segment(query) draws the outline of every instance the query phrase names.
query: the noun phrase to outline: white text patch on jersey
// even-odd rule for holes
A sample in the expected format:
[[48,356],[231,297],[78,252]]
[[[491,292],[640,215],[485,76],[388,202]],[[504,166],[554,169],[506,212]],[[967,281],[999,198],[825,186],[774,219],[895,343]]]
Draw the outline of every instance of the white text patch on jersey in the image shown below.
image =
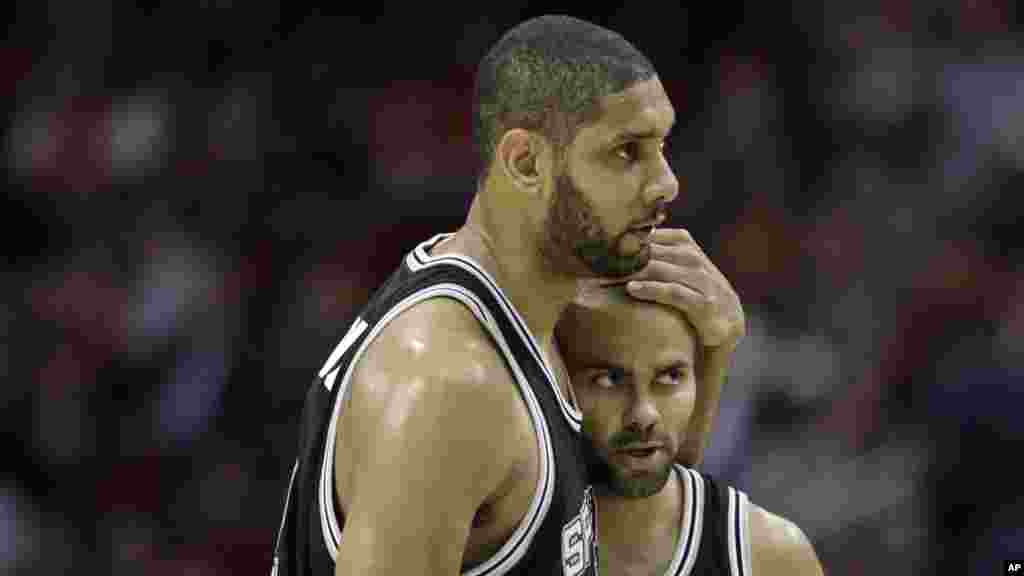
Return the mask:
[[579,513],[563,527],[562,536],[562,556],[563,576],[580,576],[596,559],[596,527],[595,508],[593,504],[592,488],[588,487],[585,491]]

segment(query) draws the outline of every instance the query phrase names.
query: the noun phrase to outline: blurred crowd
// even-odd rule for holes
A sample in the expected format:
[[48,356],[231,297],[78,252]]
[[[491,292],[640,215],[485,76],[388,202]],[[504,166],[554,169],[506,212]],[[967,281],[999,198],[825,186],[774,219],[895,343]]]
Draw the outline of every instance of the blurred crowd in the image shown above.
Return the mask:
[[[459,227],[472,195],[475,165],[470,118],[474,66],[500,32],[537,12],[511,2],[487,18],[467,15],[335,16],[316,9],[208,0],[149,8],[108,3],[20,2],[0,53],[0,95],[9,114],[4,128],[6,261],[0,309],[4,473],[0,474],[0,574],[244,574],[268,572],[284,483],[294,454],[302,400],[316,370],[363,301],[416,242]],[[652,58],[680,115],[668,152],[683,187],[669,223],[689,229],[738,290],[749,318],[748,334],[737,353],[704,469],[747,491],[755,503],[795,521],[808,532],[830,576],[873,574],[996,574],[1004,561],[1024,555],[1024,504],[1014,450],[1024,438],[1024,277],[1018,219],[1024,212],[1024,52],[1018,8],[1008,0],[964,0],[742,4],[696,8],[633,8],[615,13],[578,15],[618,30]]]

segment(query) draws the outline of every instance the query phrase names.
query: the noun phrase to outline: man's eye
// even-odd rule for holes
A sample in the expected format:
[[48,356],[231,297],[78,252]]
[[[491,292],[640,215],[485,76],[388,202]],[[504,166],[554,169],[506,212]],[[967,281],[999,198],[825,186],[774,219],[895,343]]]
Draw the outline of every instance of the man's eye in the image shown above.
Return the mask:
[[662,373],[659,379],[668,384],[675,385],[682,383],[686,377],[686,372],[681,368],[671,368]]
[[601,388],[608,389],[616,387],[622,382],[624,375],[622,371],[613,369],[601,372],[593,376],[592,381],[594,384]]
[[629,142],[616,149],[616,156],[629,162],[632,162],[636,160],[638,156],[639,148],[637,142]]

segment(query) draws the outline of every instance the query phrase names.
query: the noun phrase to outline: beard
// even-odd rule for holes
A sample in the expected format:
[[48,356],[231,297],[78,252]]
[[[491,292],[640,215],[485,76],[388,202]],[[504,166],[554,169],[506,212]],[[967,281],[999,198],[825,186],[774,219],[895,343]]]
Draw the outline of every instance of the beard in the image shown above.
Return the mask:
[[[638,476],[630,476],[610,462],[608,457],[597,449],[593,438],[584,429],[583,448],[585,466],[591,483],[607,488],[611,493],[624,498],[645,498],[653,496],[661,491],[668,481],[671,474],[672,466],[671,460],[655,469],[651,473]],[[612,438],[611,446],[628,444],[631,440],[624,441],[617,440],[618,436]]]
[[547,261],[562,269],[568,268],[571,273],[593,275],[600,277],[620,278],[629,276],[643,269],[650,261],[650,247],[647,243],[634,253],[628,253],[622,248],[627,231],[614,237],[602,226],[591,203],[573,181],[567,170],[562,170],[556,178],[553,199],[544,227],[544,238],[541,244],[541,252]]

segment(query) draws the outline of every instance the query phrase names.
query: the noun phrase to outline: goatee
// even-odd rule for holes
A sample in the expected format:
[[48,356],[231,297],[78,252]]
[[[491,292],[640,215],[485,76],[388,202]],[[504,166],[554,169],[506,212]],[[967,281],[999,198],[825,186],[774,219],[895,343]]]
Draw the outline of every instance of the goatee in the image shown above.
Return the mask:
[[556,178],[554,195],[544,227],[544,240],[541,244],[542,256],[552,265],[561,269],[569,268],[573,274],[585,274],[599,277],[618,278],[629,276],[643,269],[650,260],[650,246],[644,246],[635,253],[626,255],[620,252],[619,247],[624,237],[613,238],[602,226],[591,203],[573,181],[567,171],[562,171]]

